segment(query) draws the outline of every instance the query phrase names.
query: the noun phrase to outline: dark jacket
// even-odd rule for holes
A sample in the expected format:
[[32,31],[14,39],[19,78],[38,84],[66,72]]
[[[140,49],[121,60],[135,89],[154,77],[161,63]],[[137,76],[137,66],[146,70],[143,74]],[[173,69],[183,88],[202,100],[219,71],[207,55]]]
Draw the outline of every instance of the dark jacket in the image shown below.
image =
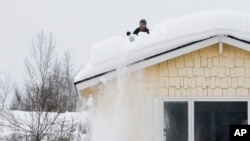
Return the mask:
[[135,31],[132,33],[138,35],[140,31],[141,32],[147,32],[148,35],[149,33],[149,29],[147,27],[143,30],[140,30],[139,26],[136,30],[135,28]]

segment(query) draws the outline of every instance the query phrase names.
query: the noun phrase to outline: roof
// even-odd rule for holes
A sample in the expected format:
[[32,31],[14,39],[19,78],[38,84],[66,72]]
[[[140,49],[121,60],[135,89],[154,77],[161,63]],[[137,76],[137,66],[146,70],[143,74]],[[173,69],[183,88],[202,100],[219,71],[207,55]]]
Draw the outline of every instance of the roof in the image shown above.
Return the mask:
[[211,11],[198,13],[170,20],[157,24],[151,31],[150,35],[140,35],[137,37],[135,42],[130,43],[128,38],[125,36],[118,36],[93,44],[92,52],[89,60],[83,69],[79,71],[74,80],[77,89],[82,89],[99,83],[103,78],[108,79],[116,77],[116,70],[121,67],[126,66],[130,67],[129,71],[137,70],[160,62],[166,60],[179,56],[216,43],[223,42],[242,47],[243,49],[250,50],[250,13],[244,13],[232,11],[224,11]]

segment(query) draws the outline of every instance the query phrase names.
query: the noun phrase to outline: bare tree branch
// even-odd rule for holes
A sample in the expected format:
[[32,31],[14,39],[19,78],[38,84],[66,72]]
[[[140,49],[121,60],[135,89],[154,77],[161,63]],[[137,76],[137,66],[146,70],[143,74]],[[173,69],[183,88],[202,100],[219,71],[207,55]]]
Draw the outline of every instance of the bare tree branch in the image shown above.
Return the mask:
[[40,32],[33,41],[30,50],[30,55],[25,58],[26,79],[25,84],[25,90],[22,94],[16,86],[15,91],[15,100],[12,107],[14,109],[19,107],[23,110],[30,112],[28,120],[21,120],[15,115],[5,114],[5,118],[10,118],[9,122],[9,126],[14,129],[18,130],[23,137],[29,136],[32,141],[40,141],[44,140],[49,137],[55,140],[72,139],[73,135],[75,124],[64,118],[60,118],[61,113],[68,111],[74,111],[76,106],[78,96],[74,88],[73,81],[73,68],[71,62],[71,56],[69,51],[64,54],[63,58],[59,58],[59,57],[55,55],[55,42],[52,37],[52,34],[45,34],[44,32]]
[[0,110],[2,109],[6,109],[5,108],[6,101],[8,97],[10,94],[11,92],[12,94],[13,82],[12,83],[11,78],[9,74],[4,74],[3,77],[0,77],[0,100],[1,104],[0,106]]

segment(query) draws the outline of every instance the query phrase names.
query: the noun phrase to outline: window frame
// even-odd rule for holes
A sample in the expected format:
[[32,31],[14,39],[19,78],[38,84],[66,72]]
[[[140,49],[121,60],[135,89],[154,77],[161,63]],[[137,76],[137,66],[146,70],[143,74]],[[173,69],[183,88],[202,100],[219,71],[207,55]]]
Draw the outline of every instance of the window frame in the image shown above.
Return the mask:
[[155,127],[154,134],[154,140],[163,141],[163,137],[164,133],[163,129],[164,123],[163,124],[164,120],[164,102],[187,102],[188,106],[188,141],[194,141],[194,122],[195,124],[194,117],[194,103],[197,102],[207,101],[210,102],[235,102],[247,102],[247,112],[248,118],[247,116],[248,122],[249,125],[250,123],[250,97],[159,97],[154,99],[154,123]]

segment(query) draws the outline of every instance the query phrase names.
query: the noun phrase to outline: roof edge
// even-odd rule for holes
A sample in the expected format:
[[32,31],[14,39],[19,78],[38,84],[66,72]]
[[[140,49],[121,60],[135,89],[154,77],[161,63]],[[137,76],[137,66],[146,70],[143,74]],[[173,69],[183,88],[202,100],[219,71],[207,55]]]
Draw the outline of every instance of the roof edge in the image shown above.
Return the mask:
[[[129,71],[126,73],[132,72],[139,69],[144,68],[151,65],[156,64],[165,60],[168,60],[175,57],[200,49],[213,44],[221,42],[233,45],[242,48],[242,49],[250,51],[250,41],[238,38],[234,36],[230,35],[216,35],[206,38],[204,38],[200,40],[190,42],[179,46],[174,48],[168,49],[166,50],[150,56],[125,65],[126,67],[130,67]],[[107,71],[92,76],[76,82],[74,82],[74,84],[78,90],[83,89],[87,87],[92,86],[99,83],[99,79],[104,76],[106,79],[110,79],[115,77],[117,68],[114,68]],[[165,43],[157,45],[158,46],[163,46],[166,44],[163,44]]]

